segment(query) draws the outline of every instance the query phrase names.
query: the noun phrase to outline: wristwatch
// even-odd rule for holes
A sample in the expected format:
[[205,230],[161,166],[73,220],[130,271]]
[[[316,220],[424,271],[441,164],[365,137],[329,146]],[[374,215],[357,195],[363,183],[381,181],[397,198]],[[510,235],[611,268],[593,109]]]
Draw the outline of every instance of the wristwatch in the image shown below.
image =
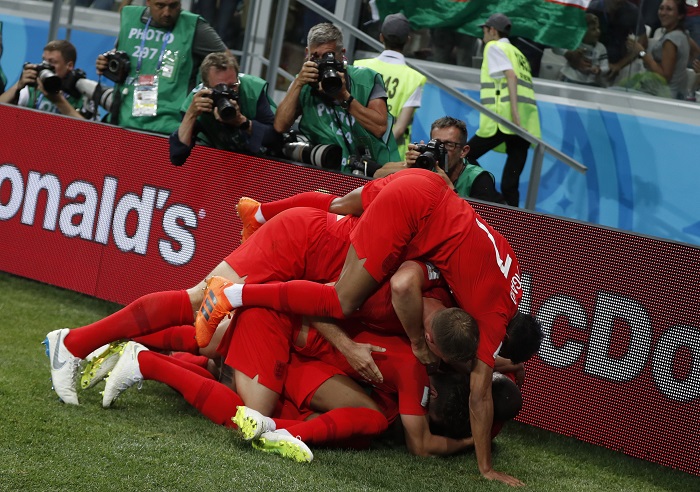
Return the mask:
[[346,100],[342,101],[340,104],[342,108],[346,110],[349,109],[350,106],[354,98],[351,94],[350,97]]
[[639,52],[638,55],[639,58],[642,59],[645,57],[646,53],[646,52],[647,51],[643,50]]
[[251,124],[251,120],[247,119],[246,120],[246,121],[239,126],[239,129],[243,131],[247,131],[250,128]]

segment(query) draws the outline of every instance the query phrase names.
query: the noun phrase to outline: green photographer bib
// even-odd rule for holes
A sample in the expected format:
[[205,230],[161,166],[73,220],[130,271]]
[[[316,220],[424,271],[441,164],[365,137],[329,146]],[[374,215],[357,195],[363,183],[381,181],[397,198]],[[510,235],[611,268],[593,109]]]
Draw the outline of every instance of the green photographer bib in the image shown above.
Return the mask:
[[[121,104],[119,110],[119,125],[123,127],[168,134],[176,130],[180,123],[180,109],[189,92],[188,84],[193,70],[192,45],[199,16],[187,11],[182,11],[172,31],[151,26],[144,32],[145,26],[141,19],[145,7],[126,6],[121,13],[121,22],[117,48],[129,54],[131,61],[131,69],[126,82],[119,85]],[[150,98],[140,107],[133,102],[141,96],[138,92],[135,99],[134,90],[139,88],[138,81],[140,76],[143,83],[144,76],[154,76],[156,83],[152,89],[155,93],[142,92]],[[144,111],[145,104],[152,105],[152,111]],[[139,71],[139,56],[141,60]]]
[[[347,112],[337,105],[327,104],[319,97],[315,95],[308,84],[301,89],[300,100],[302,115],[299,125],[301,132],[308,137],[312,144],[338,144],[343,150],[343,164],[340,169],[344,172],[351,172],[345,168],[348,157],[352,155],[362,156],[364,148],[368,150],[372,159],[381,165],[390,162],[400,161],[397,145],[392,133],[393,117],[388,113],[389,122],[385,134],[379,139],[365,129]],[[347,66],[347,72],[351,80],[350,91],[353,97],[362,105],[366,106],[373,89],[375,82],[383,83],[382,77],[370,68]]]

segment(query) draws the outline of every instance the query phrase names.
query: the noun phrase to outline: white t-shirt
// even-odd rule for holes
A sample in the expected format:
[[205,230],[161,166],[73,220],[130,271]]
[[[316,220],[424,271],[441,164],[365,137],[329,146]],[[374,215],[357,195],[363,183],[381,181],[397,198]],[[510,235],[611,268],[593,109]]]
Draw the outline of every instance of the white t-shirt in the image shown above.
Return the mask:
[[504,70],[513,70],[513,66],[510,60],[506,54],[498,45],[498,43],[504,43],[511,44],[508,38],[501,38],[491,45],[487,53],[488,58],[487,62],[489,69],[489,75],[493,78],[501,78],[505,77]]

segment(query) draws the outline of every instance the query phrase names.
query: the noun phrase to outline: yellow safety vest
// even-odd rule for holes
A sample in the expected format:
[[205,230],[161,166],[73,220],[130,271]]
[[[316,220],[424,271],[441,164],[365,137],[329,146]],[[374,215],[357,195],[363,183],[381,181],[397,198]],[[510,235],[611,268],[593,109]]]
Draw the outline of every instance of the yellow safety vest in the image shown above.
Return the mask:
[[[511,62],[517,78],[517,106],[520,118],[521,127],[536,137],[541,138],[541,132],[538,112],[535,99],[529,62],[525,56],[513,44],[501,42],[497,46],[503,50]],[[512,121],[509,92],[506,77],[496,78],[491,78],[488,63],[488,51],[496,41],[491,41],[485,46],[481,71],[481,81],[480,100],[481,104],[508,120]],[[493,119],[481,114],[479,125],[476,135],[486,138],[494,135],[498,130],[507,134],[513,134],[514,132],[500,125]],[[494,150],[505,152],[505,145],[501,145]]]
[[[419,72],[404,64],[388,63],[375,58],[355,61],[354,66],[363,66],[371,68],[382,75],[385,85],[388,97],[387,103],[389,111],[396,121],[405,104],[418,87],[423,86],[426,82],[427,78]],[[411,134],[412,125],[408,125],[406,131],[397,141],[400,157],[404,160]]]

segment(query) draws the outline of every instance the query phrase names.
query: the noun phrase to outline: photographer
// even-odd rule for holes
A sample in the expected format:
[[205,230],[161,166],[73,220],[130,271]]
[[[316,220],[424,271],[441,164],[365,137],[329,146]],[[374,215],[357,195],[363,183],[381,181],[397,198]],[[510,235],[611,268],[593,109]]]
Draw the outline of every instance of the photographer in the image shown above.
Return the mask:
[[116,47],[118,51],[100,55],[96,62],[97,73],[115,81],[119,101],[114,106],[111,116],[111,123],[127,128],[170,134],[179,127],[181,118],[180,108],[191,90],[196,84],[196,78],[201,62],[208,53],[228,51],[214,29],[202,17],[187,11],[183,11],[179,0],[146,0],[146,7],[126,6],[121,10],[119,34]]
[[184,164],[195,144],[195,137],[200,136],[204,144],[220,149],[258,154],[268,149],[276,149],[280,143],[280,136],[274,130],[274,104],[267,95],[267,82],[257,77],[239,73],[239,65],[234,56],[227,52],[216,52],[208,55],[202,63],[200,70],[203,83],[194,89],[182,106],[183,119],[178,129],[170,135],[170,159],[175,166]]
[[94,103],[76,91],[75,84],[76,79],[85,75],[81,72],[73,69],[78,55],[75,48],[70,42],[63,40],[55,40],[49,42],[44,48],[41,64],[25,63],[22,73],[17,83],[0,96],[0,102],[18,105],[78,118],[90,117],[94,112]]
[[[431,170],[445,174],[458,194],[464,198],[472,198],[502,204],[506,203],[504,198],[496,189],[494,176],[476,163],[471,163],[466,159],[470,149],[467,143],[468,134],[465,122],[448,116],[437,119],[431,126],[430,143],[409,144],[405,162],[390,163],[379,171],[375,177],[382,177],[390,173],[413,167],[425,167],[422,162],[432,162],[432,157],[435,157],[435,164],[430,166]],[[419,158],[424,155],[424,159]]]
[[387,95],[381,76],[371,69],[344,65],[344,53],[342,33],[331,23],[321,23],[311,28],[307,37],[306,60],[278,108],[275,119],[274,128],[281,133],[287,132],[300,115],[299,129],[313,145],[324,144],[336,144],[342,148],[343,156],[341,168],[342,172],[351,172],[348,162],[351,156],[358,158],[367,157],[380,165],[400,159],[395,139],[391,131],[393,120],[387,109]]

